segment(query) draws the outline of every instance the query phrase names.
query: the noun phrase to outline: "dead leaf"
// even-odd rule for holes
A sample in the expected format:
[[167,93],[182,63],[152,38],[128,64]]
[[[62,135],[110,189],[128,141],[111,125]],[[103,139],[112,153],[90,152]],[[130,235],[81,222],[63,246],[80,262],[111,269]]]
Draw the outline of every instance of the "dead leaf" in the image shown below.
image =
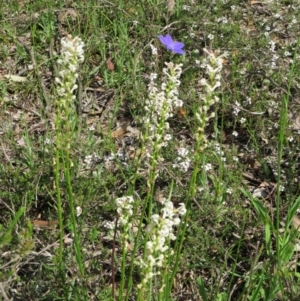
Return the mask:
[[259,4],[263,4],[261,5],[265,4],[261,1],[257,1],[251,0],[250,3],[252,5]]
[[138,129],[134,128],[129,125],[128,127],[127,125],[126,131],[127,131],[136,136],[139,136],[140,133]]
[[114,71],[114,66],[113,61],[112,63],[110,56],[106,61],[107,69],[111,71]]
[[129,156],[131,159],[140,157],[141,156],[143,157],[146,153],[146,152],[145,150],[143,154],[142,151],[142,149],[138,149],[136,150],[129,155]]
[[18,138],[17,143],[18,145],[23,147],[24,146],[26,145],[24,138],[23,137],[19,139]]
[[27,78],[25,77],[20,76],[16,75],[4,75],[5,78],[11,80],[15,82],[23,82],[27,81]]
[[73,8],[68,8],[70,9],[67,9],[63,11],[59,12],[58,17],[59,21],[63,24],[67,23],[66,22],[67,17],[70,16],[71,16],[72,20],[73,20],[77,17],[77,13],[76,12]]
[[55,229],[57,227],[58,223],[59,222],[55,220],[53,221],[37,220],[32,220],[31,223],[32,223],[34,227],[44,229]]
[[67,237],[64,239],[64,243],[67,244],[71,244],[73,241],[73,239],[69,237]]
[[161,193],[160,189],[157,189],[155,193],[155,199],[158,203],[162,204],[165,200],[165,199],[162,192]]
[[241,154],[238,154],[238,156],[244,164],[248,164],[247,165],[255,170],[258,170],[261,166],[261,165],[255,158],[243,153],[239,153]]
[[299,243],[295,245],[295,249],[298,253],[300,250],[300,243]]
[[300,227],[299,229],[300,225],[300,219],[296,216],[295,215],[292,219],[292,223],[296,230],[298,230],[300,233]]
[[130,7],[128,11],[128,13],[133,14],[137,11],[136,10],[134,7]]
[[293,123],[293,129],[295,130],[299,130],[300,128],[300,115],[296,117]]
[[171,13],[175,12],[174,11],[175,5],[175,1],[173,0],[167,0],[167,10]]
[[134,248],[132,244],[130,244],[127,240],[125,243],[125,248],[130,251],[133,251]]
[[257,188],[252,192],[252,196],[255,198],[266,198],[269,194],[268,190],[264,188]]
[[73,8],[69,8],[68,10],[67,8],[67,12],[74,20],[77,16],[77,13],[76,12]]
[[123,135],[125,132],[126,131],[122,128],[120,128],[116,130],[111,133],[111,137],[113,138],[117,138],[118,137],[123,136]]
[[105,92],[106,90],[106,88],[100,87],[96,88],[93,90],[100,92]]

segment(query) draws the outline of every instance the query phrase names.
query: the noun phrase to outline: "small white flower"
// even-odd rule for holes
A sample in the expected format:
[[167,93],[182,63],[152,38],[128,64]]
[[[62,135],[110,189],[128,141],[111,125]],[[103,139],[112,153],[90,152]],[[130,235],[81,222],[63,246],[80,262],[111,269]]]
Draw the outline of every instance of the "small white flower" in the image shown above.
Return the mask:
[[151,73],[149,79],[150,77],[150,81],[154,81],[157,77],[157,73]]
[[47,145],[51,144],[51,140],[49,138],[45,138],[44,143],[46,145]]
[[231,188],[227,188],[226,193],[231,195],[233,191]]
[[212,169],[212,165],[213,164],[207,163],[204,168],[205,168],[205,171],[208,171]]
[[237,116],[241,110],[240,109],[240,105],[236,100],[234,110],[233,109],[233,114]]
[[183,102],[183,101],[179,99],[175,99],[177,100],[174,100],[174,107],[180,108],[181,106],[182,108]]
[[172,140],[172,135],[170,134],[166,134],[164,138],[165,141],[169,141]]
[[208,38],[209,40],[213,40],[214,39],[214,35],[210,34],[209,33]]
[[187,211],[184,203],[179,203],[180,206],[177,208],[177,211],[179,215],[185,215]]
[[106,222],[102,225],[106,228],[112,230],[115,228],[115,222],[109,221],[104,221]]
[[84,164],[85,163],[88,165],[90,165],[92,161],[93,157],[92,155],[87,155],[84,160]]
[[238,132],[237,131],[233,131],[232,134],[233,136],[237,137],[238,136]]
[[228,23],[228,19],[225,17],[221,17],[217,19],[218,24],[220,22],[221,22],[225,24]]
[[126,226],[126,225],[129,226],[129,219],[133,214],[133,208],[132,204],[134,201],[133,197],[131,196],[126,196],[115,199],[115,202],[118,208],[117,207],[117,211],[119,215],[119,221],[121,225]]
[[183,10],[190,11],[191,10],[191,6],[185,5],[182,6]]
[[159,215],[157,214],[153,214],[151,217],[152,222],[155,222],[153,223],[158,224],[159,220]]
[[176,236],[171,232],[169,235],[169,239],[172,240],[176,240]]
[[116,157],[114,153],[111,153],[105,157],[105,161],[113,161],[115,158]]
[[232,157],[233,161],[238,162],[239,161],[238,157],[234,156]]
[[77,206],[76,209],[76,216],[79,217],[82,213],[82,208],[79,206]]
[[285,187],[282,185],[280,185],[279,188],[281,192],[285,191]]
[[187,149],[183,147],[182,147],[180,148],[179,148],[177,152],[178,152],[178,155],[182,157],[186,157],[189,153],[188,149]]
[[179,169],[183,172],[187,172],[190,166],[190,161],[188,160],[184,161],[183,161],[179,163],[178,164]]
[[247,121],[246,120],[243,116],[240,120],[240,123],[243,124]]
[[207,67],[207,63],[205,61],[201,63],[200,68],[205,69]]
[[146,244],[146,249],[152,252],[153,248],[154,245],[152,241],[148,241]]
[[251,105],[252,103],[251,97],[246,97],[246,99],[245,103]]
[[157,49],[154,45],[150,44],[151,50],[152,51],[152,55],[156,56],[158,52],[157,53]]
[[268,44],[270,45],[270,49],[273,53],[275,50],[276,44],[277,43],[271,40]]

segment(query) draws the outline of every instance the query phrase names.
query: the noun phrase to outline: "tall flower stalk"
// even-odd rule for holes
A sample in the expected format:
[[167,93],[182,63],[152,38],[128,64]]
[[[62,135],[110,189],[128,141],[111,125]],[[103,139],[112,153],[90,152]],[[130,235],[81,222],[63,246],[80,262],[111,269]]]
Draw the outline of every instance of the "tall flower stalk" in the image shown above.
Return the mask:
[[213,104],[219,102],[219,97],[217,96],[215,91],[221,86],[221,72],[223,65],[223,58],[227,54],[218,55],[218,51],[214,52],[210,51],[204,48],[204,51],[207,57],[203,60],[202,65],[205,66],[207,78],[202,78],[199,83],[204,87],[203,92],[200,96],[200,100],[201,104],[198,108],[195,115],[198,122],[198,126],[195,134],[195,138],[197,145],[196,151],[199,153],[204,150],[207,146],[207,140],[204,131],[207,123],[209,119],[214,117],[214,113],[208,114],[208,111]]
[[[184,204],[181,202],[179,208],[175,209],[172,201],[163,198],[161,201],[163,207],[161,210],[161,214],[153,214],[151,217],[151,221],[146,230],[148,240],[145,245],[144,255],[139,263],[142,277],[142,281],[138,286],[138,296],[137,300],[151,300],[152,290],[152,282],[154,277],[158,277],[162,280],[165,275],[161,272],[168,270],[169,257],[173,255],[173,250],[169,247],[170,241],[176,240],[176,237],[174,233],[174,227],[179,225],[181,221],[179,217],[186,213],[186,209]],[[161,280],[162,284],[160,290],[159,288],[158,300],[163,300],[163,294],[165,286],[165,283]]]
[[182,223],[179,231],[180,235],[180,239],[177,240],[174,248],[176,256],[175,265],[171,276],[168,283],[170,289],[172,285],[179,262],[179,256],[180,256],[187,227],[187,222],[189,215],[191,203],[195,197],[197,186],[197,178],[200,168],[199,169],[203,155],[203,151],[207,148],[207,139],[205,135],[205,128],[208,121],[215,116],[214,113],[208,113],[211,106],[220,101],[216,91],[221,85],[221,73],[223,65],[223,58],[227,53],[220,55],[218,51],[213,52],[206,49],[204,49],[206,56],[202,62],[205,67],[206,78],[201,79],[200,83],[203,87],[203,91],[200,95],[199,100],[199,105],[195,114],[197,125],[194,137],[195,137],[195,147],[194,152],[195,154],[193,172],[190,181],[186,201],[187,212],[185,216],[185,222]]
[[61,54],[58,60],[59,70],[59,76],[55,79],[57,86],[57,91],[58,97],[56,103],[55,129],[56,137],[56,153],[54,161],[55,173],[55,181],[57,196],[57,206],[60,231],[59,263],[62,275],[64,274],[62,253],[63,245],[63,225],[61,191],[61,187],[62,177],[66,181],[65,186],[67,190],[67,195],[70,211],[71,221],[74,238],[76,259],[80,273],[83,277],[84,271],[81,258],[79,238],[76,229],[76,218],[70,172],[73,165],[71,157],[71,144],[76,123],[76,114],[75,97],[74,93],[78,87],[76,83],[78,77],[78,73],[79,64],[84,61],[84,52],[83,50],[84,44],[80,38],[68,36],[61,39]]
[[145,143],[144,146],[147,151],[147,155],[150,159],[148,187],[148,192],[146,200],[149,207],[148,216],[148,221],[149,223],[152,212],[152,204],[149,203],[154,193],[154,186],[157,175],[157,164],[162,159],[160,150],[168,145],[168,141],[172,139],[172,135],[168,133],[169,127],[168,119],[172,117],[175,110],[183,105],[183,101],[179,99],[179,93],[178,89],[180,85],[180,78],[182,71],[182,64],[175,64],[171,62],[165,63],[166,67],[163,70],[163,74],[162,83],[159,90],[156,83],[157,74],[151,74],[150,78],[150,82],[148,86],[148,98],[145,104],[145,109],[147,116],[143,118],[146,125],[146,132],[143,138]]
[[[198,123],[195,134],[195,164],[190,184],[189,199],[191,200],[195,197],[196,189],[196,179],[199,171],[199,167],[203,153],[203,152],[207,146],[207,139],[205,135],[205,128],[209,119],[215,116],[214,112],[209,113],[209,109],[215,104],[219,102],[219,98],[216,91],[221,85],[221,73],[223,65],[223,57],[227,55],[226,53],[220,55],[218,51],[213,52],[208,50],[204,48],[204,52],[206,56],[203,60],[202,64],[205,68],[206,78],[201,78],[200,83],[203,87],[203,92],[201,93],[199,98],[200,102],[198,109],[195,114],[196,119]],[[187,204],[188,209],[191,204]]]
[[131,218],[133,214],[133,206],[134,200],[132,196],[123,196],[125,197],[118,198],[115,200],[117,207],[118,218],[118,222],[119,222],[117,226],[121,226],[119,227],[122,228],[121,232],[122,254],[121,278],[121,281],[119,291],[119,297],[120,295],[123,299],[123,293],[125,282],[125,275],[126,277],[125,269],[126,265],[127,245],[127,241],[129,238],[129,234],[130,230],[132,227]]
[[[161,84],[159,87],[156,82],[158,76],[155,72],[150,75],[150,82],[148,85],[148,97],[145,102],[145,108],[146,114],[142,121],[145,125],[145,133],[141,136],[143,143],[141,154],[146,154],[146,160],[144,160],[148,170],[147,191],[141,215],[146,218],[148,224],[153,223],[153,200],[155,185],[155,181],[158,176],[157,164],[162,160],[161,152],[162,148],[167,146],[169,141],[172,137],[169,132],[169,124],[167,120],[172,117],[176,108],[181,107],[183,103],[179,98],[179,93],[178,89],[180,84],[180,78],[182,71],[182,64],[166,63],[163,69],[163,75],[161,79]],[[141,218],[138,225],[138,231],[135,240],[134,249],[132,252],[132,256],[128,286],[129,288],[125,300],[128,300],[130,292],[132,288],[133,276],[133,270],[136,263],[135,255],[137,254],[139,243],[142,238],[142,223],[143,219]],[[152,275],[150,271],[152,269],[147,260],[147,252],[149,252],[149,244],[146,239],[144,246],[144,255],[143,264],[140,264],[142,273],[148,280],[142,283],[139,289],[139,299],[143,298],[142,290],[146,292],[145,285],[151,285],[149,275]],[[146,238],[151,238],[152,234],[146,232]],[[146,291],[151,292],[151,288]],[[141,161],[136,164],[139,166]]]

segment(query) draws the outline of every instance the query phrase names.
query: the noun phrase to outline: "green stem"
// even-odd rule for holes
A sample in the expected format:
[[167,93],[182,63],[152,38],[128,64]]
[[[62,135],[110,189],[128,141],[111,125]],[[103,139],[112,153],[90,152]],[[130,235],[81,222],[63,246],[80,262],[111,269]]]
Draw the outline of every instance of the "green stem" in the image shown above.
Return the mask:
[[[201,157],[197,152],[195,160],[195,164],[192,176],[190,181],[189,188],[187,196],[186,207],[187,212],[186,212],[183,223],[182,221],[181,223],[178,232],[180,236],[180,239],[176,241],[176,243],[174,249],[174,253],[176,254],[175,259],[175,263],[174,263],[171,275],[166,283],[167,287],[167,291],[171,292],[172,285],[178,269],[180,258],[182,248],[188,223],[192,200],[194,199],[196,192],[196,187],[197,177],[199,170],[200,163]],[[196,145],[196,149],[199,149],[199,144],[200,144],[197,140]]]
[[70,160],[69,153],[70,152],[66,151],[66,161],[67,165],[65,168],[65,175],[67,183],[67,188],[69,205],[71,214],[71,221],[73,229],[75,250],[76,260],[79,266],[79,270],[82,277],[84,277],[84,268],[82,262],[81,252],[80,239],[77,230],[77,226],[75,210],[74,205],[74,200],[71,181],[70,168]]
[[61,141],[61,136],[59,132],[56,133],[57,136],[55,156],[55,182],[57,198],[57,209],[59,228],[59,240],[58,259],[60,275],[62,278],[63,283],[65,283],[65,271],[63,263],[63,224],[62,203],[61,197],[60,176],[60,156],[61,154],[59,150],[60,149]]

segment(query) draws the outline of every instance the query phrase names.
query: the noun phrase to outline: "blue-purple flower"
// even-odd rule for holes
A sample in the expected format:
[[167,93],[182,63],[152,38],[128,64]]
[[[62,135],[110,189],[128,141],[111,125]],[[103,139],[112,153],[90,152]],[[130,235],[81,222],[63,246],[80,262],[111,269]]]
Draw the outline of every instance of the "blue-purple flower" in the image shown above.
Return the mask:
[[174,41],[170,35],[168,33],[165,37],[161,35],[158,36],[159,39],[161,43],[167,47],[167,50],[169,50],[177,54],[185,54],[185,53],[182,48],[184,47],[184,44],[180,42]]

